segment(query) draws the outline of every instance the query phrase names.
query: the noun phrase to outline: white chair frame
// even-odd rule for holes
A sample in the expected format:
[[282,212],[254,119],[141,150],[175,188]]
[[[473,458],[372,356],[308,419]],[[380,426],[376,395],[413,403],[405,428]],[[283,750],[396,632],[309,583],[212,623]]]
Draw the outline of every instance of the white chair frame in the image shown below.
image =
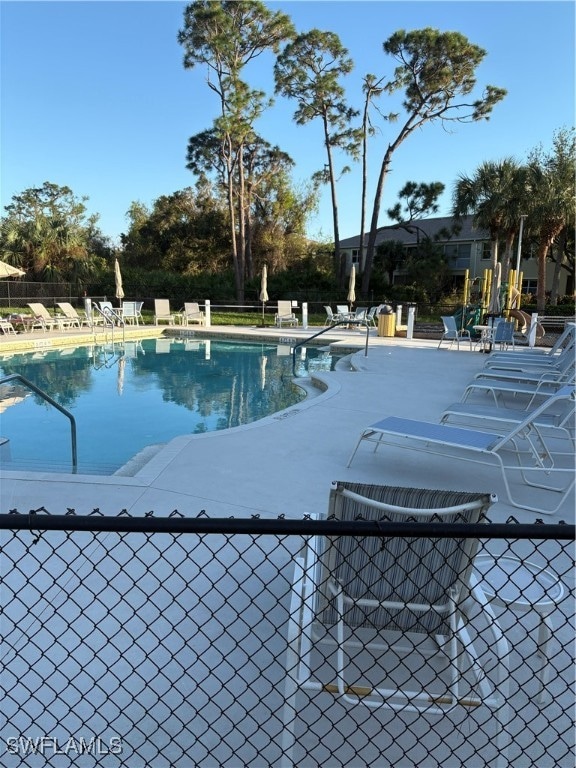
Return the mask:
[[[509,707],[508,702],[508,665],[509,647],[485,595],[474,580],[472,566],[478,542],[468,538],[454,547],[454,540],[444,539],[439,549],[427,539],[386,538],[357,541],[356,537],[344,536],[325,540],[316,537],[304,547],[296,561],[291,600],[286,667],[283,743],[284,766],[293,765],[294,729],[299,712],[296,701],[299,690],[307,691],[309,696],[329,691],[348,707],[388,708],[403,712],[416,712],[431,716],[445,716],[460,707],[488,706],[496,715],[497,766],[507,765]],[[488,506],[496,500],[495,495],[467,494],[390,488],[349,483],[333,483],[327,515],[340,520],[360,519],[422,522],[436,520],[479,522]],[[350,675],[361,676],[357,666],[360,653],[368,649],[374,661],[393,647],[401,654],[415,651],[422,641],[431,643],[421,653],[426,656],[443,652],[449,658],[447,688],[439,694],[413,686],[385,688],[355,684]],[[490,647],[496,658],[488,675],[481,665],[470,631],[480,614],[492,639]],[[311,657],[316,649],[322,647],[336,660],[326,665],[335,671],[335,681],[319,679]],[[425,506],[436,495],[460,498],[460,504]],[[428,589],[431,571],[440,575],[445,555],[453,566],[438,577],[437,588]],[[397,496],[420,498],[422,506],[380,501]],[[474,676],[473,694],[461,691],[466,674]],[[404,627],[410,627],[409,634],[422,634],[418,646],[407,639]],[[424,592],[437,593],[433,603],[422,601]],[[392,615],[393,630],[379,623]],[[361,620],[364,610],[370,616],[368,629]],[[354,659],[352,674],[346,658]]]
[[[553,440],[543,434],[537,425],[538,418],[559,400],[568,398],[574,401],[574,386],[565,386],[533,410],[521,421],[508,430],[486,431],[389,416],[362,431],[347,464],[349,468],[362,441],[375,443],[374,452],[383,444],[450,457],[452,461],[456,460],[498,466],[509,503],[518,508],[543,514],[555,514],[575,484],[572,446],[567,452],[562,440],[560,449],[556,447]],[[537,506],[534,493],[529,501],[517,499],[510,486],[510,475],[519,474],[523,485],[551,494],[556,494],[557,504],[550,507]],[[551,475],[561,478],[568,476],[568,483],[551,485],[549,480]]]
[[444,327],[444,331],[438,345],[438,350],[444,341],[450,341],[449,350],[456,341],[458,351],[460,348],[460,341],[468,340],[470,347],[470,351],[472,351],[472,341],[470,331],[466,329],[457,329],[456,320],[454,316],[443,316],[441,317]]

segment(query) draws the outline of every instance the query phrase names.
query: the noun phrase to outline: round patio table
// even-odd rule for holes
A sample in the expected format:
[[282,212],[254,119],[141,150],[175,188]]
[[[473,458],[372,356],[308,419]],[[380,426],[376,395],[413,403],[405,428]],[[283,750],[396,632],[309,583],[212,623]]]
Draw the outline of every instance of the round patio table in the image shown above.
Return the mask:
[[477,344],[477,345],[481,346],[480,352],[490,352],[491,350],[493,331],[493,326],[489,325],[474,325],[473,328],[475,331],[480,332],[481,336]]
[[554,574],[530,562],[510,556],[493,557],[487,554],[479,554],[474,561],[474,568],[481,577],[480,586],[487,598],[495,603],[521,613],[525,613],[535,610],[540,616],[537,641],[538,651],[543,660],[537,673],[539,684],[537,703],[541,706],[546,700],[546,687],[550,677],[550,668],[548,652],[548,646],[553,630],[550,615],[564,596],[565,592],[564,586]]

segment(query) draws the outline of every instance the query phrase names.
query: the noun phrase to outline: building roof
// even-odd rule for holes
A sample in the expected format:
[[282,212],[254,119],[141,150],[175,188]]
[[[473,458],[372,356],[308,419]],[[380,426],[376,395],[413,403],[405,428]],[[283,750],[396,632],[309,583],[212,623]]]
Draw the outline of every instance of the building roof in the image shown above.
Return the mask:
[[[455,223],[455,219],[451,217],[437,217],[425,219],[415,220],[406,225],[407,227],[414,226],[411,232],[397,224],[378,228],[376,239],[376,246],[385,241],[397,241],[406,245],[418,242],[419,237],[427,236],[433,239],[435,235],[443,229],[449,230]],[[469,215],[459,219],[460,231],[449,238],[444,237],[440,240],[454,242],[489,241],[490,237],[488,231],[473,226],[473,216]],[[358,248],[360,241],[359,235],[339,241],[341,248]],[[369,232],[364,235],[364,244],[368,242]]]

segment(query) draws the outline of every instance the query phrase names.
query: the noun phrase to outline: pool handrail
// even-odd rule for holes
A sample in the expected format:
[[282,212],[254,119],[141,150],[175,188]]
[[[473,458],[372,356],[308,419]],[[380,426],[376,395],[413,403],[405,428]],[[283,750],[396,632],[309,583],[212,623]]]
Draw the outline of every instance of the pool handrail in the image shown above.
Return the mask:
[[362,320],[347,319],[340,321],[334,322],[331,326],[325,327],[311,336],[295,344],[292,350],[292,367],[293,375],[295,375],[296,363],[296,350],[308,342],[323,334],[332,330],[335,326],[342,325],[361,325],[366,328],[365,357],[367,357],[368,353],[369,332],[370,327],[367,321],[362,319]]
[[77,443],[76,424],[74,416],[65,408],[58,403],[45,392],[30,381],[20,374],[14,373],[0,379],[1,384],[16,380],[31,390],[66,416],[70,420],[71,432],[72,468],[73,473],[77,473]]
[[106,328],[110,327],[112,332],[112,339],[114,342],[114,331],[117,323],[122,329],[122,340],[125,341],[125,321],[123,317],[111,307],[101,308],[95,304],[93,304],[93,310],[95,310],[102,316]]

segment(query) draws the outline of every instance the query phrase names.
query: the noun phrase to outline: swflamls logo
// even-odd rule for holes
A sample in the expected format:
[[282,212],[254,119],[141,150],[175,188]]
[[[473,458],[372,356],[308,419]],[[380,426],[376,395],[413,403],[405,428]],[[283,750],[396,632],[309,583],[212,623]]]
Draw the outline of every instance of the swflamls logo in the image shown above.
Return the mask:
[[31,737],[21,735],[6,738],[6,751],[10,754],[25,757],[29,755],[40,755],[48,757],[54,755],[64,755],[71,756],[87,754],[95,756],[100,756],[108,754],[122,754],[122,738],[114,736],[106,740],[100,737],[92,736],[88,738],[71,736],[63,739],[53,736],[44,735]]

